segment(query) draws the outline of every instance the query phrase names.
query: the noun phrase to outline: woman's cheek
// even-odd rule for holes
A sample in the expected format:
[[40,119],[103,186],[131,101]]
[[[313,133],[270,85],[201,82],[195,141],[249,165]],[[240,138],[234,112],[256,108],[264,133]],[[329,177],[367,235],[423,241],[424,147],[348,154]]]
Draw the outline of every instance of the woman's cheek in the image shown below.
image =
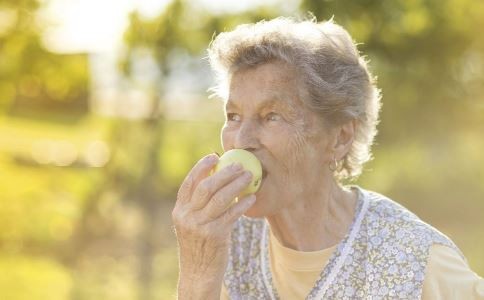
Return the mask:
[[286,157],[285,161],[287,162],[287,168],[291,177],[301,172],[304,166],[307,161],[311,146],[305,133],[300,127],[293,127],[290,132],[286,136],[284,151],[285,150],[284,156]]
[[262,145],[264,145],[267,150],[272,153],[275,157],[281,156],[281,152],[285,146],[286,141],[287,133],[285,128],[280,126],[275,128],[275,126],[271,127],[266,126],[261,129],[260,135],[260,141]]

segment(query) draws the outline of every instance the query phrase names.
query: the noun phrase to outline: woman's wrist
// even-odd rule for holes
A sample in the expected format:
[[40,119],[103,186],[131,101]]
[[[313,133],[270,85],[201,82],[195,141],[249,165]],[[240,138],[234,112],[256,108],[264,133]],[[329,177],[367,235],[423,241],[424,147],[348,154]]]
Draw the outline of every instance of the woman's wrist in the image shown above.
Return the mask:
[[178,300],[194,300],[198,299],[219,300],[223,279],[223,275],[220,279],[219,276],[211,276],[203,275],[197,276],[199,275],[193,273],[186,276],[181,274],[180,275],[178,285]]

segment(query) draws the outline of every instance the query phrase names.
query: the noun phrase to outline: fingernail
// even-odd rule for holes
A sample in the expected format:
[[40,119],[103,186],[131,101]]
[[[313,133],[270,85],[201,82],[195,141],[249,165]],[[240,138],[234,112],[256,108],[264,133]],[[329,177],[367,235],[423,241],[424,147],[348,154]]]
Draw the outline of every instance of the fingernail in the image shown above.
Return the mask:
[[212,155],[208,156],[207,160],[209,163],[213,163],[217,161],[218,161],[219,158],[218,157],[216,154],[210,154]]
[[245,171],[243,176],[248,180],[252,178],[252,173],[248,171]]

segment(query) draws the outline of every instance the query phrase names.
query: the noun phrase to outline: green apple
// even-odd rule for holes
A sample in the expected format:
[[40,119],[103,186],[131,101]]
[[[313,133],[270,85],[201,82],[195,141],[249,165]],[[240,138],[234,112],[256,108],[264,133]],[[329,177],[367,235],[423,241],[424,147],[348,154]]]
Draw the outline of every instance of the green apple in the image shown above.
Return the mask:
[[257,192],[260,186],[262,177],[262,170],[261,163],[255,155],[248,151],[241,149],[233,149],[226,152],[220,157],[218,162],[215,167],[214,172],[216,172],[234,163],[239,163],[243,166],[244,170],[250,171],[253,175],[250,183],[241,193],[238,198]]

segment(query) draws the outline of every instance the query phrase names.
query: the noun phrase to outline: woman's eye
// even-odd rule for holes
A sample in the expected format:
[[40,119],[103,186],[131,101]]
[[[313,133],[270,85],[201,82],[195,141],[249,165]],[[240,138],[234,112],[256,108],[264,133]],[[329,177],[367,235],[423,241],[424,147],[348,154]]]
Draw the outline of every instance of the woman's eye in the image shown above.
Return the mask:
[[227,120],[229,121],[233,121],[237,122],[241,120],[240,115],[233,113],[227,113]]
[[266,120],[269,121],[276,121],[280,120],[281,116],[276,113],[270,113],[266,116]]

